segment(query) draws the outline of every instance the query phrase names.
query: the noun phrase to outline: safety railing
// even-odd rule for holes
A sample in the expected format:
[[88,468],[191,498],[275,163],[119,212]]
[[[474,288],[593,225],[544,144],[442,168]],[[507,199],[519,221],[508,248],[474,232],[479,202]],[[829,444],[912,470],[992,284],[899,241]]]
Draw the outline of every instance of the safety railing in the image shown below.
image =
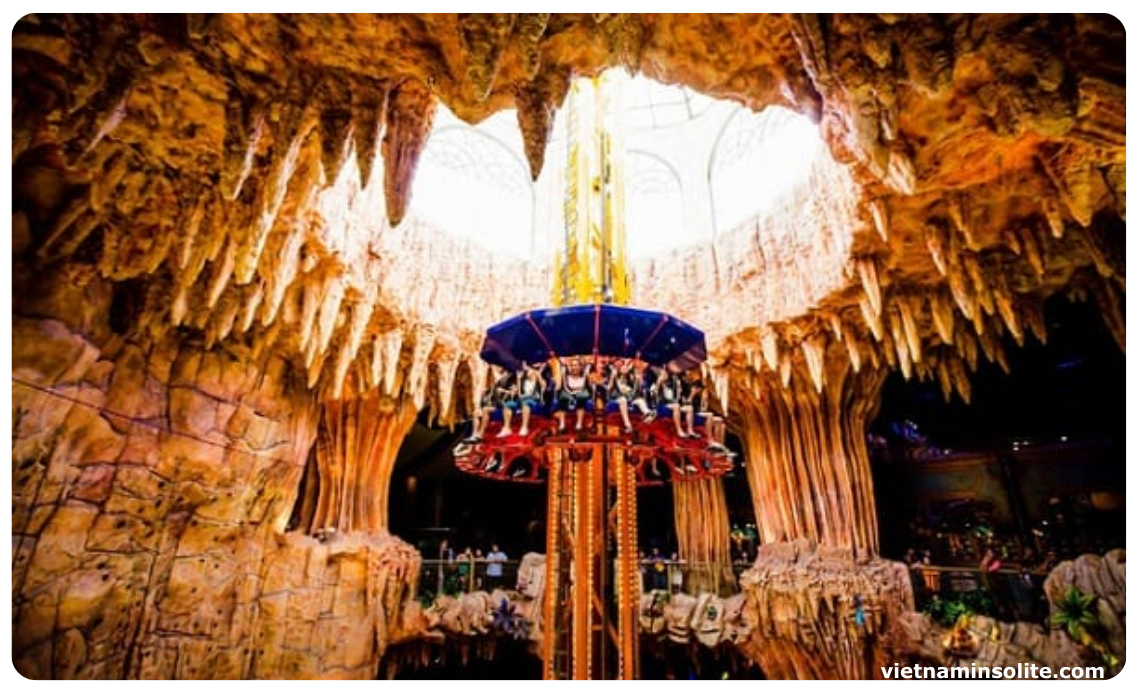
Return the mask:
[[1042,623],[1048,618],[1048,604],[1043,591],[1043,583],[1047,575],[1045,571],[1004,568],[988,571],[975,567],[931,565],[910,566],[911,580],[916,609],[931,611],[935,598],[943,604],[959,602],[959,608],[975,613],[986,614],[1005,621],[1022,621]]
[[496,588],[515,589],[520,561],[516,560],[508,560],[500,562],[489,562],[484,559],[456,559],[454,560],[424,560],[421,565],[419,581],[419,597],[426,601],[438,595],[451,595],[482,590],[489,592]]
[[[739,576],[752,565],[745,563],[728,564],[671,560],[640,560],[639,565],[642,591],[665,590],[671,593],[683,592],[694,594],[705,592],[723,595],[738,591]],[[482,590],[489,592],[495,588],[516,589],[520,561],[510,560],[502,562],[502,576],[488,576],[489,563],[485,559],[459,560],[423,560],[419,580],[419,598],[426,603],[440,595],[454,595]]]

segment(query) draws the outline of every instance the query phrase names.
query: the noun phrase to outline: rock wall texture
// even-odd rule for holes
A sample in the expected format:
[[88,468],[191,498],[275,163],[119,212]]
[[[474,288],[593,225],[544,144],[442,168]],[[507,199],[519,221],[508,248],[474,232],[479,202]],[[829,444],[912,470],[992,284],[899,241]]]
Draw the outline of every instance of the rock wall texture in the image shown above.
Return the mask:
[[269,354],[258,364],[237,347],[207,349],[191,340],[150,340],[145,333],[119,335],[108,328],[117,304],[109,283],[90,275],[85,281],[73,274],[69,283],[54,275],[30,282],[37,290],[19,299],[14,323],[13,388],[13,662],[20,673],[31,678],[372,677],[385,646],[399,636],[402,605],[411,598],[420,557],[405,544],[382,533],[339,535],[326,543],[286,530],[296,502],[302,472],[317,433],[320,408],[287,364]]
[[879,666],[892,664],[894,655],[888,629],[906,612],[915,609],[906,565],[876,558],[855,561],[848,552],[839,551],[804,540],[761,545],[755,565],[743,574],[740,581],[748,608],[754,611],[756,628],[739,648],[759,665],[769,679],[869,679],[879,677]]
[[[440,102],[469,123],[515,106],[531,171],[540,172],[553,120],[573,77],[617,66],[752,107],[788,106],[816,121],[833,160],[818,162],[813,186],[790,195],[782,211],[753,220],[709,246],[689,248],[635,271],[637,301],[659,304],[709,329],[710,377],[731,425],[750,445],[750,481],[766,541],[817,541],[829,575],[865,577],[876,548],[873,500],[859,428],[887,371],[938,381],[945,395],[970,400],[970,378],[981,357],[1005,366],[1004,339],[1047,338],[1042,303],[1053,294],[1094,301],[1124,349],[1125,113],[1124,27],[1109,15],[667,15],[539,13],[434,15],[104,14],[27,15],[13,27],[13,660],[29,677],[366,677],[375,672],[417,560],[386,532],[391,457],[413,414],[447,425],[469,414],[487,380],[477,353],[485,326],[547,300],[548,266],[503,261],[407,214],[416,166]],[[812,676],[807,637],[786,635],[769,655],[751,650],[775,674]],[[839,629],[829,662],[849,677],[865,674],[847,653],[868,638]],[[770,566],[775,586],[797,586],[799,562],[781,559]],[[291,524],[308,531],[337,528],[329,548],[289,534]]]

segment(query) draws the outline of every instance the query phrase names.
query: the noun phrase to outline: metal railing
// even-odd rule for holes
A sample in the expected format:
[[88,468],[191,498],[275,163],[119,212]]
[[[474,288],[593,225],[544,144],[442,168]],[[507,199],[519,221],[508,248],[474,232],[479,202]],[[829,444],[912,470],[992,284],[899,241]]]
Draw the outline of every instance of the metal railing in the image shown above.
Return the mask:
[[501,569],[501,575],[488,574],[488,568],[494,570],[492,564],[484,559],[423,560],[419,578],[419,598],[427,602],[439,595],[454,595],[482,590],[489,592],[495,588],[515,589],[520,561],[516,560],[497,562]]
[[1048,572],[1002,568],[991,571],[984,571],[977,567],[961,566],[922,565],[909,567],[916,609],[922,611],[936,598],[942,601],[961,601],[973,611],[985,613],[1004,621],[1021,621],[1042,623],[1048,618],[1049,606],[1043,590],[1043,584]]
[[[423,560],[420,571],[418,596],[422,602],[429,603],[437,596],[483,591],[489,592],[495,588],[512,590],[516,588],[520,563],[517,559],[502,562],[502,576],[497,578],[487,575],[488,562],[484,559],[467,560]],[[695,594],[705,592],[721,595],[737,591],[740,574],[753,565],[745,563],[728,564],[666,560],[661,562],[665,571],[656,572],[653,560],[639,560],[642,591],[665,590],[671,593],[684,592]]]

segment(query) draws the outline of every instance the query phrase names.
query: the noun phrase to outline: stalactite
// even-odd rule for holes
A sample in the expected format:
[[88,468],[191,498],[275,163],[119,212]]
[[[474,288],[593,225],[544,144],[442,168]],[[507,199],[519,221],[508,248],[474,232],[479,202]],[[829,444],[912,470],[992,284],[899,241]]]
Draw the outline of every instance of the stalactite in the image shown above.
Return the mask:
[[1024,334],[1015,304],[1015,300],[1002,273],[994,273],[991,288],[999,315],[1018,345],[1022,346],[1024,342]]
[[853,370],[856,374],[860,371],[862,364],[862,360],[857,340],[853,330],[844,331],[842,338]]
[[240,196],[245,183],[253,169],[253,163],[266,130],[267,106],[253,97],[240,94],[230,94],[226,102],[226,120],[223,161],[221,168],[221,179],[222,193],[228,200],[235,201]]
[[1105,324],[1122,352],[1125,352],[1126,343],[1125,339],[1126,335],[1125,331],[1126,325],[1124,311],[1119,294],[1121,294],[1110,280],[1105,279],[1099,281],[1093,280],[1092,285],[1092,293]]
[[889,151],[889,163],[885,183],[899,193],[906,196],[913,195],[915,191],[917,178],[912,159],[902,144],[896,141]]
[[[256,270],[270,232],[273,228],[287,192],[290,181],[298,167],[298,161],[304,144],[316,124],[316,115],[313,110],[293,101],[306,99],[306,95],[294,93],[299,87],[295,87],[286,97],[282,113],[275,128],[266,180],[258,191],[257,202],[258,212],[251,227],[244,236],[244,242],[239,250],[234,276],[237,284],[244,285],[251,280]],[[314,187],[306,181],[299,186],[307,195]]]
[[907,345],[913,362],[919,363],[923,360],[921,338],[919,333],[916,315],[920,315],[922,308],[921,298],[916,295],[902,295],[896,300],[895,304],[900,316]]
[[317,318],[317,325],[315,335],[310,339],[306,356],[310,363],[318,355],[326,355],[341,314],[341,309],[346,293],[345,282],[337,275],[333,274],[323,286],[323,290],[319,298],[319,308]]
[[964,193],[950,196],[947,202],[947,210],[950,218],[955,228],[962,236],[965,241],[966,250],[977,251],[981,249],[972,216],[969,200]]
[[514,31],[515,42],[524,74],[527,79],[533,79],[538,73],[541,62],[541,51],[540,42],[546,30],[550,17],[550,13],[520,13],[515,16]]
[[977,303],[987,315],[993,316],[996,308],[989,284],[986,279],[977,256],[973,254],[963,254],[961,260],[973,287],[973,294]]
[[400,83],[393,91],[387,106],[386,126],[382,144],[382,150],[385,169],[385,198],[389,226],[396,227],[403,219],[410,200],[413,180],[420,156],[429,136],[437,105],[435,98],[424,84],[413,78]]
[[973,320],[977,312],[977,308],[967,283],[968,277],[964,269],[959,264],[948,268],[947,276],[949,289],[956,304],[965,318]]
[[939,337],[944,344],[953,345],[954,321],[953,305],[942,290],[931,290],[927,295],[929,302],[932,322]]
[[532,180],[537,180],[542,170],[556,110],[564,101],[570,85],[570,77],[566,72],[553,70],[545,73],[533,82],[517,89],[515,95],[517,120],[522,137]]
[[885,372],[868,370],[859,375],[849,368],[845,352],[836,345],[823,350],[823,364],[827,376],[820,392],[804,379],[793,379],[790,387],[784,387],[770,376],[760,379],[759,392],[749,389],[734,396],[734,411],[744,424],[740,428],[747,461],[747,472],[756,515],[764,543],[806,538],[833,546],[874,553],[877,537],[869,464],[862,432]]
[[965,404],[969,405],[971,401],[971,386],[962,361],[957,359],[951,359],[950,364],[951,376],[954,384]]
[[943,228],[929,224],[925,226],[925,241],[932,260],[936,268],[941,275],[945,277],[947,273],[948,266],[946,245]]
[[1043,241],[1038,235],[1037,226],[1030,224],[1020,228],[1021,245],[1024,251],[1024,257],[1033,269],[1039,279],[1045,276],[1045,264],[1042,253]]
[[419,325],[412,333],[415,342],[412,346],[411,362],[404,388],[404,392],[410,395],[412,402],[417,410],[422,408],[425,400],[429,358],[435,346],[436,330],[434,326],[428,325]]
[[349,329],[347,339],[343,339],[338,354],[332,384],[332,396],[335,400],[342,395],[349,368],[357,356],[373,313],[375,296],[360,296],[353,292],[348,297],[348,321]]
[[873,258],[862,258],[855,261],[862,287],[875,316],[880,316],[882,311],[882,294],[876,265]]
[[1046,220],[1053,237],[1059,239],[1063,237],[1065,232],[1065,224],[1061,210],[1056,198],[1047,195],[1040,198],[1041,204],[1041,210]]
[[382,345],[384,370],[382,383],[384,395],[391,396],[398,392],[401,383],[398,379],[401,353],[404,340],[404,329],[397,328],[387,332],[379,339]]
[[437,371],[438,386],[436,397],[432,398],[433,402],[438,402],[437,415],[433,419],[441,424],[450,425],[453,421],[453,390],[458,362],[458,357],[454,352],[450,352],[434,361]]
[[491,92],[499,67],[501,58],[512,30],[515,19],[514,15],[505,13],[459,13],[456,19],[460,44],[467,58],[466,75],[471,97],[476,101],[484,101]]
[[882,198],[878,198],[869,202],[868,204],[876,230],[884,243],[889,243],[889,220],[887,204]]
[[213,269],[206,300],[206,307],[211,310],[215,307],[224,290],[228,284],[234,270],[236,255],[236,242],[231,238],[225,245],[220,261],[214,263]]
[[344,75],[328,75],[321,83],[315,101],[319,110],[317,125],[321,151],[321,166],[324,173],[326,184],[332,184],[338,177],[350,154],[354,131],[353,113],[351,107],[351,99],[347,79]]
[[373,164],[378,151],[381,138],[385,133],[385,120],[388,109],[389,85],[385,82],[371,82],[357,79],[352,90],[352,131],[356,158],[361,186],[366,187],[371,180]]
[[881,315],[875,311],[864,294],[859,297],[859,306],[865,322],[869,330],[877,342],[883,340],[883,328]]
[[264,284],[260,282],[256,282],[248,292],[248,297],[242,306],[237,327],[239,333],[247,333],[253,325],[256,314],[264,299]]
[[901,370],[905,379],[910,380],[912,372],[912,365],[911,352],[908,346],[905,332],[899,310],[888,310],[890,330],[889,335]]
[[762,331],[760,341],[763,356],[765,362],[772,371],[777,371],[780,363],[780,358],[778,344],[778,335],[771,329]]
[[268,299],[263,301],[259,321],[262,326],[268,326],[276,320],[288,289],[293,285],[301,266],[301,256],[305,235],[305,225],[299,220],[291,225],[288,231],[279,235],[277,241],[281,244],[275,255],[277,261],[266,275],[266,292]]
[[312,362],[311,356],[315,350],[310,347],[314,340],[317,323],[317,317],[324,294],[324,287],[328,279],[324,277],[314,277],[301,284],[301,313],[299,321],[299,346],[303,353],[310,356],[305,360],[307,364]]
[[1082,248],[1086,251],[1093,262],[1095,269],[1102,278],[1110,278],[1116,276],[1124,277],[1122,262],[1119,273],[1109,260],[1109,256],[1102,246],[1102,242],[1095,236],[1096,231],[1082,227],[1074,230],[1074,236]]
[[1042,345],[1046,344],[1047,338],[1047,334],[1046,321],[1044,313],[1044,303],[1040,298],[1023,296],[1019,302],[1019,306],[1021,310],[1021,314],[1036,338]]
[[73,198],[56,218],[39,248],[38,255],[43,261],[62,257],[63,254],[58,247],[65,233],[73,227],[83,216],[88,214],[91,209],[89,197],[80,195]]
[[785,353],[780,356],[778,371],[781,383],[785,388],[789,387],[791,379],[793,365],[791,356],[787,353]]
[[822,392],[824,384],[823,355],[826,344],[826,337],[819,333],[804,339],[800,344],[814,385],[817,392]]
[[[1111,194],[1099,172],[1094,171],[1092,163],[1088,158],[1081,156],[1056,156],[1054,166],[1045,160],[1040,165],[1047,175],[1057,193],[1057,197],[1063,202],[1071,215],[1082,227],[1087,227],[1091,224],[1094,211],[1100,207],[1101,198]],[[1051,220],[1050,225],[1054,230],[1054,234],[1058,239],[1064,232],[1063,220],[1057,228]],[[1056,202],[1054,196],[1044,195],[1041,199]]]

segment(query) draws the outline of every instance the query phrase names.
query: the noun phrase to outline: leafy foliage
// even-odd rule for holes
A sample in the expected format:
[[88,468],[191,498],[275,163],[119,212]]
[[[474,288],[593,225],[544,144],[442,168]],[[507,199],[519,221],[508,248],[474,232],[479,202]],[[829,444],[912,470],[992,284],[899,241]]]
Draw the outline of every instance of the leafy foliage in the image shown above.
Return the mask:
[[996,611],[996,603],[990,592],[984,588],[978,588],[967,592],[953,593],[948,599],[943,599],[937,595],[924,606],[922,611],[930,616],[935,622],[944,627],[953,627],[962,616],[983,615],[993,616]]
[[1085,593],[1071,585],[1058,602],[1050,621],[1054,627],[1064,629],[1073,641],[1094,651],[1108,667],[1115,668],[1119,663],[1119,659],[1107,648],[1103,625],[1100,622],[1096,609],[1097,596]]
[[516,612],[516,607],[504,597],[493,613],[493,627],[498,634],[511,637],[515,639],[526,639],[529,628],[528,621]]
[[1072,639],[1079,643],[1083,643],[1082,638],[1101,626],[1095,612],[1096,596],[1084,593],[1072,585],[1057,604],[1057,611],[1051,616],[1051,622],[1054,627],[1064,628]]

